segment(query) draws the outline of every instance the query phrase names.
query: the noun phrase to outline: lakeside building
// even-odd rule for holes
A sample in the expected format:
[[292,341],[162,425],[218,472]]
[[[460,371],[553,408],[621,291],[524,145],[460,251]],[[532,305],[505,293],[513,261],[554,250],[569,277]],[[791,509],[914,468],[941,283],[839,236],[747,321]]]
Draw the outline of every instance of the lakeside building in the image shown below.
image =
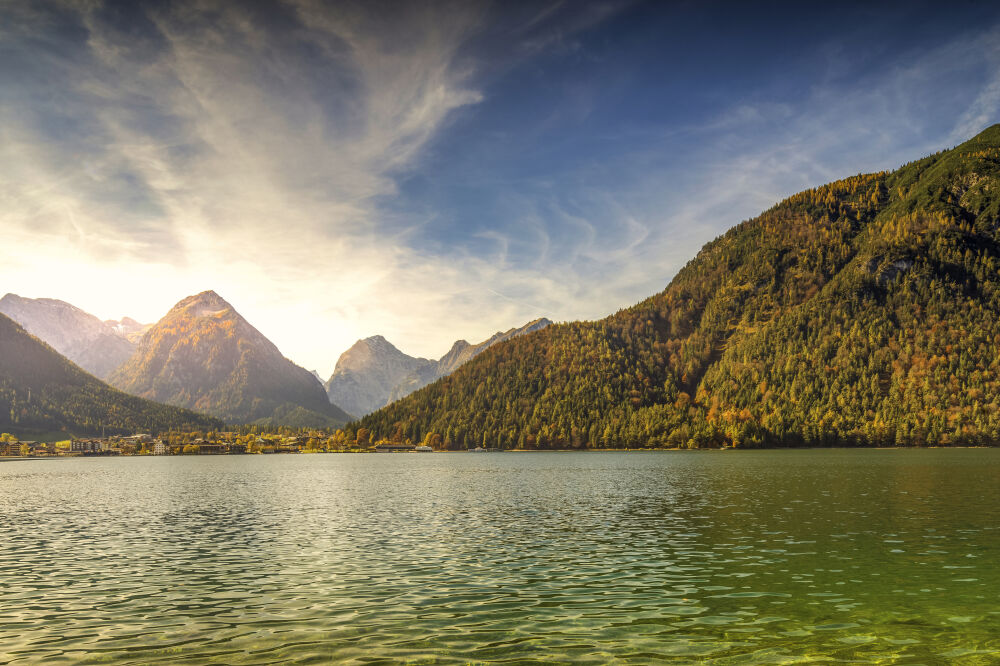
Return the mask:
[[26,444],[28,445],[32,455],[55,455],[57,451],[55,442],[22,442],[22,444]]
[[168,455],[170,451],[168,445],[162,440],[156,440],[153,445],[152,451],[154,455]]
[[101,440],[89,439],[79,439],[77,440],[72,440],[70,444],[70,451],[74,453],[80,453],[84,454],[91,453],[97,453],[104,450],[104,444]]

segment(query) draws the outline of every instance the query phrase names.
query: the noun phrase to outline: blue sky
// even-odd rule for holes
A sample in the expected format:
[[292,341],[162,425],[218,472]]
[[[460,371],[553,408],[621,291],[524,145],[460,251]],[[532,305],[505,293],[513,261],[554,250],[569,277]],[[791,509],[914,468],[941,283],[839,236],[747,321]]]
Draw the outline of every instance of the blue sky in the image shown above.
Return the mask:
[[854,173],[890,168],[962,141],[1000,118],[1000,7],[989,3],[841,3],[817,10],[808,3],[604,2],[498,3],[274,2],[0,2],[0,276],[8,292],[65,299],[102,317],[154,321],[184,295],[216,289],[296,362],[328,375],[339,354],[359,337],[381,334],[412,355],[440,357],[457,337],[474,341],[542,315],[560,321],[601,317],[659,291],[705,242],[794,192]]

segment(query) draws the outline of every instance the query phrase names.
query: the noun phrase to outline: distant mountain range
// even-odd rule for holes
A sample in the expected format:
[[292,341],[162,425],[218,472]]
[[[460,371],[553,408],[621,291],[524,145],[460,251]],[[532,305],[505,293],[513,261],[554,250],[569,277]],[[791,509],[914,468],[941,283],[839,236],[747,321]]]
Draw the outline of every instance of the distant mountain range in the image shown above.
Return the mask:
[[317,372],[304,370],[281,355],[277,348],[212,290],[182,300],[156,324],[143,324],[131,318],[104,321],[68,303],[50,298],[30,299],[9,293],[0,300],[0,311],[81,368],[126,392],[150,400],[202,412],[232,423],[254,423],[308,427],[339,427],[354,417],[370,412],[448,374],[492,345],[543,328],[551,323],[545,318],[497,334],[475,346],[461,339],[439,360],[416,358],[404,354],[379,335],[359,341],[339,358],[334,374],[324,385]]
[[104,323],[113,329],[119,335],[124,337],[132,343],[137,344],[146,331],[153,326],[150,324],[142,324],[128,317],[118,320],[106,320]]
[[857,175],[796,194],[704,246],[662,292],[600,321],[565,323],[495,346],[443,379],[360,420],[375,438],[401,433],[415,441],[437,434],[448,447],[491,446],[532,448],[907,445],[978,445],[1000,443],[1000,140],[1000,125],[994,125],[968,142],[888,172]]
[[47,433],[59,431],[74,435],[127,434],[138,432],[158,432],[173,428],[191,430],[214,430],[224,426],[221,421],[187,410],[160,404],[126,394],[107,385],[72,363],[51,347],[30,334],[11,318],[0,313],[0,431],[11,431],[30,438],[33,433]]
[[252,423],[320,427],[333,427],[345,424],[352,417],[328,400],[321,384],[313,374],[286,359],[275,346],[214,291],[206,291],[181,301],[143,335],[134,354],[110,375],[109,382],[126,392],[146,398],[203,412],[232,423]]
[[31,299],[8,293],[0,301],[0,312],[17,322],[28,332],[44,341],[64,356],[92,374],[103,379],[132,355],[135,349],[135,341],[129,339],[129,333],[141,329],[142,325],[127,318],[120,322],[103,322],[96,317],[66,302],[49,298]]
[[359,416],[372,412],[450,373],[493,345],[546,327],[552,323],[543,317],[520,327],[497,333],[487,340],[474,345],[462,340],[456,341],[450,351],[438,360],[412,357],[402,352],[381,336],[374,336],[358,341],[339,358],[333,374],[325,385],[330,401]]

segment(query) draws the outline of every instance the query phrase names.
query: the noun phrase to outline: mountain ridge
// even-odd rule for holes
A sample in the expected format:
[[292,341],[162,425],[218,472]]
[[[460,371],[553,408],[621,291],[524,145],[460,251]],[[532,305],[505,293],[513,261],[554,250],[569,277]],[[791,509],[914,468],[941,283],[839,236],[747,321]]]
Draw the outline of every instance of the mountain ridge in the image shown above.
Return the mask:
[[0,312],[15,320],[27,331],[48,344],[61,354],[95,376],[104,379],[133,353],[135,345],[107,323],[73,305],[61,300],[49,298],[31,299],[8,293],[0,301]]

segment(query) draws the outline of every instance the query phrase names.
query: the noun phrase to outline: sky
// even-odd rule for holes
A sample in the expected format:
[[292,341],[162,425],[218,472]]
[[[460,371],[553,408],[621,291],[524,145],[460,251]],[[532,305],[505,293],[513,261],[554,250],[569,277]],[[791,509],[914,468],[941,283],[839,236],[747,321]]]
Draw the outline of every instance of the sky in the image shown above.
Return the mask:
[[798,191],[853,174],[889,169],[959,143],[1000,119],[1000,4],[983,2],[813,3],[634,2],[340,2],[0,0],[0,292],[62,299],[100,317],[154,322],[185,296],[213,288],[294,361],[327,377],[340,354],[358,339],[380,333],[407,354],[438,358],[459,338],[474,342],[541,316],[558,321],[601,318],[659,292],[704,243]]

